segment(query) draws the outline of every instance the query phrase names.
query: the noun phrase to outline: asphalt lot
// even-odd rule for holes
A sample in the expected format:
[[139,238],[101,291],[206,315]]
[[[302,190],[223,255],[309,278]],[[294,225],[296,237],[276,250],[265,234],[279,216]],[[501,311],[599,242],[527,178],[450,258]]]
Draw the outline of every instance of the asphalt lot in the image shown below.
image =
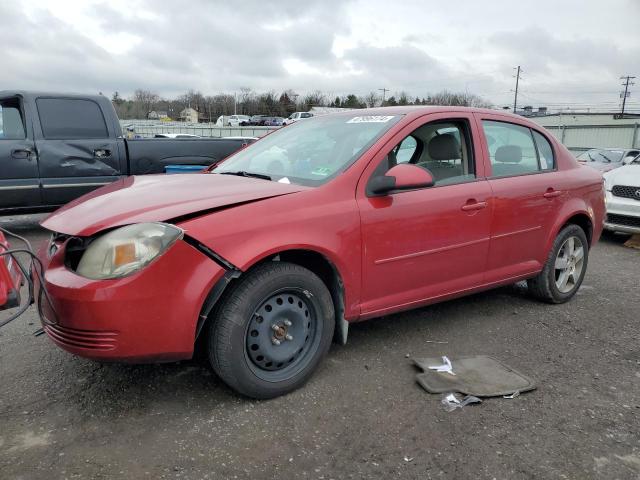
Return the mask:
[[[326,361],[305,388],[271,401],[253,401],[238,397],[216,378],[203,359],[172,364],[133,366],[96,363],[71,356],[53,345],[45,336],[32,336],[39,325],[34,310],[0,331],[0,479],[104,478],[307,478],[322,479],[363,478],[505,478],[620,479],[640,478],[640,251],[624,247],[619,240],[607,236],[592,249],[589,268],[581,292],[568,304],[553,307],[530,300],[519,286],[504,288],[445,303],[352,326],[347,346],[334,345]],[[447,414],[440,404],[440,395],[428,395],[414,382],[416,371],[407,355],[419,357],[490,354],[538,381],[538,389],[511,400],[496,398]],[[0,224],[39,242],[47,237],[37,226],[37,217],[0,218]]]

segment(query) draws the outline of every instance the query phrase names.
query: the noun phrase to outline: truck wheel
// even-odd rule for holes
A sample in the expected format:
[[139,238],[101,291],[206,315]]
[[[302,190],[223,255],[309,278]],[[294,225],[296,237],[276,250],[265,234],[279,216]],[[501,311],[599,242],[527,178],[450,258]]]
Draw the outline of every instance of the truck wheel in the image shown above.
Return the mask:
[[587,269],[589,249],[587,238],[582,228],[574,224],[570,224],[563,228],[556,238],[543,269],[537,277],[527,280],[529,292],[535,297],[546,302],[557,304],[566,302],[576,293],[582,282]]
[[241,394],[258,399],[272,398],[292,391],[303,385],[310,377],[328,351],[333,335],[335,321],[332,297],[321,279],[308,269],[287,262],[269,262],[247,273],[222,299],[211,320],[208,332],[208,350],[210,362],[214,370],[225,383]]

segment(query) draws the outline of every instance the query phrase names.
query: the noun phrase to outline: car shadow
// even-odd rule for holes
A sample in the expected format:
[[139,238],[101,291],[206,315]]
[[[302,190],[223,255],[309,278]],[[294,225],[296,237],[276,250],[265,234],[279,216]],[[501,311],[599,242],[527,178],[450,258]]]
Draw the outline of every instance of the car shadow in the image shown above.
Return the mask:
[[[223,383],[213,371],[204,352],[200,348],[191,360],[163,364],[137,365],[113,363],[99,363],[69,355],[59,350],[55,355],[60,355],[59,362],[53,362],[45,372],[49,390],[56,391],[55,397],[79,415],[94,418],[130,414],[132,409],[145,414],[159,414],[170,404],[185,404],[193,411],[209,412],[224,406],[258,402],[239,395]],[[381,350],[374,345],[387,346],[391,337],[400,345],[407,344],[418,335],[422,338],[430,338],[430,331],[437,331],[440,336],[457,336],[468,327],[469,312],[478,317],[490,317],[506,309],[510,312],[532,302],[526,294],[526,287],[521,283],[388,316],[351,324],[348,343],[343,346],[333,344],[327,359],[341,359],[342,364],[357,355],[366,357],[370,355],[369,349]]]

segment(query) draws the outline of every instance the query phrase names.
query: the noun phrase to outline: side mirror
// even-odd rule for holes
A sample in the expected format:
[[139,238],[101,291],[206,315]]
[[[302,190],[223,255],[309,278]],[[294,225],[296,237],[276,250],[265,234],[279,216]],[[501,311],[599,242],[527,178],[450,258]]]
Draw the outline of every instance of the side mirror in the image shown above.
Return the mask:
[[430,187],[434,185],[434,178],[428,170],[412,164],[400,164],[389,169],[385,175],[376,177],[369,182],[368,189],[368,193],[375,195],[385,195],[392,191],[399,191]]

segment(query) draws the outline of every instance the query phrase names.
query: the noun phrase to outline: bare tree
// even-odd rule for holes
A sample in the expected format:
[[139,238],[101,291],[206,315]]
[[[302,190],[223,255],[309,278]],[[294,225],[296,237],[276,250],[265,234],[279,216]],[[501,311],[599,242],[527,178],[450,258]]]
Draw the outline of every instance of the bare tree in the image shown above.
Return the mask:
[[366,103],[366,106],[370,108],[376,107],[378,105],[379,99],[378,95],[373,91],[372,91],[364,97],[364,103]]
[[154,109],[155,105],[159,100],[160,98],[158,94],[148,90],[138,89],[135,90],[133,98],[134,106],[138,118],[147,118],[148,114]]
[[464,106],[473,107],[487,108],[491,107],[491,104],[479,96],[474,94],[449,92],[449,91],[444,90],[428,97],[425,104],[430,105]]

